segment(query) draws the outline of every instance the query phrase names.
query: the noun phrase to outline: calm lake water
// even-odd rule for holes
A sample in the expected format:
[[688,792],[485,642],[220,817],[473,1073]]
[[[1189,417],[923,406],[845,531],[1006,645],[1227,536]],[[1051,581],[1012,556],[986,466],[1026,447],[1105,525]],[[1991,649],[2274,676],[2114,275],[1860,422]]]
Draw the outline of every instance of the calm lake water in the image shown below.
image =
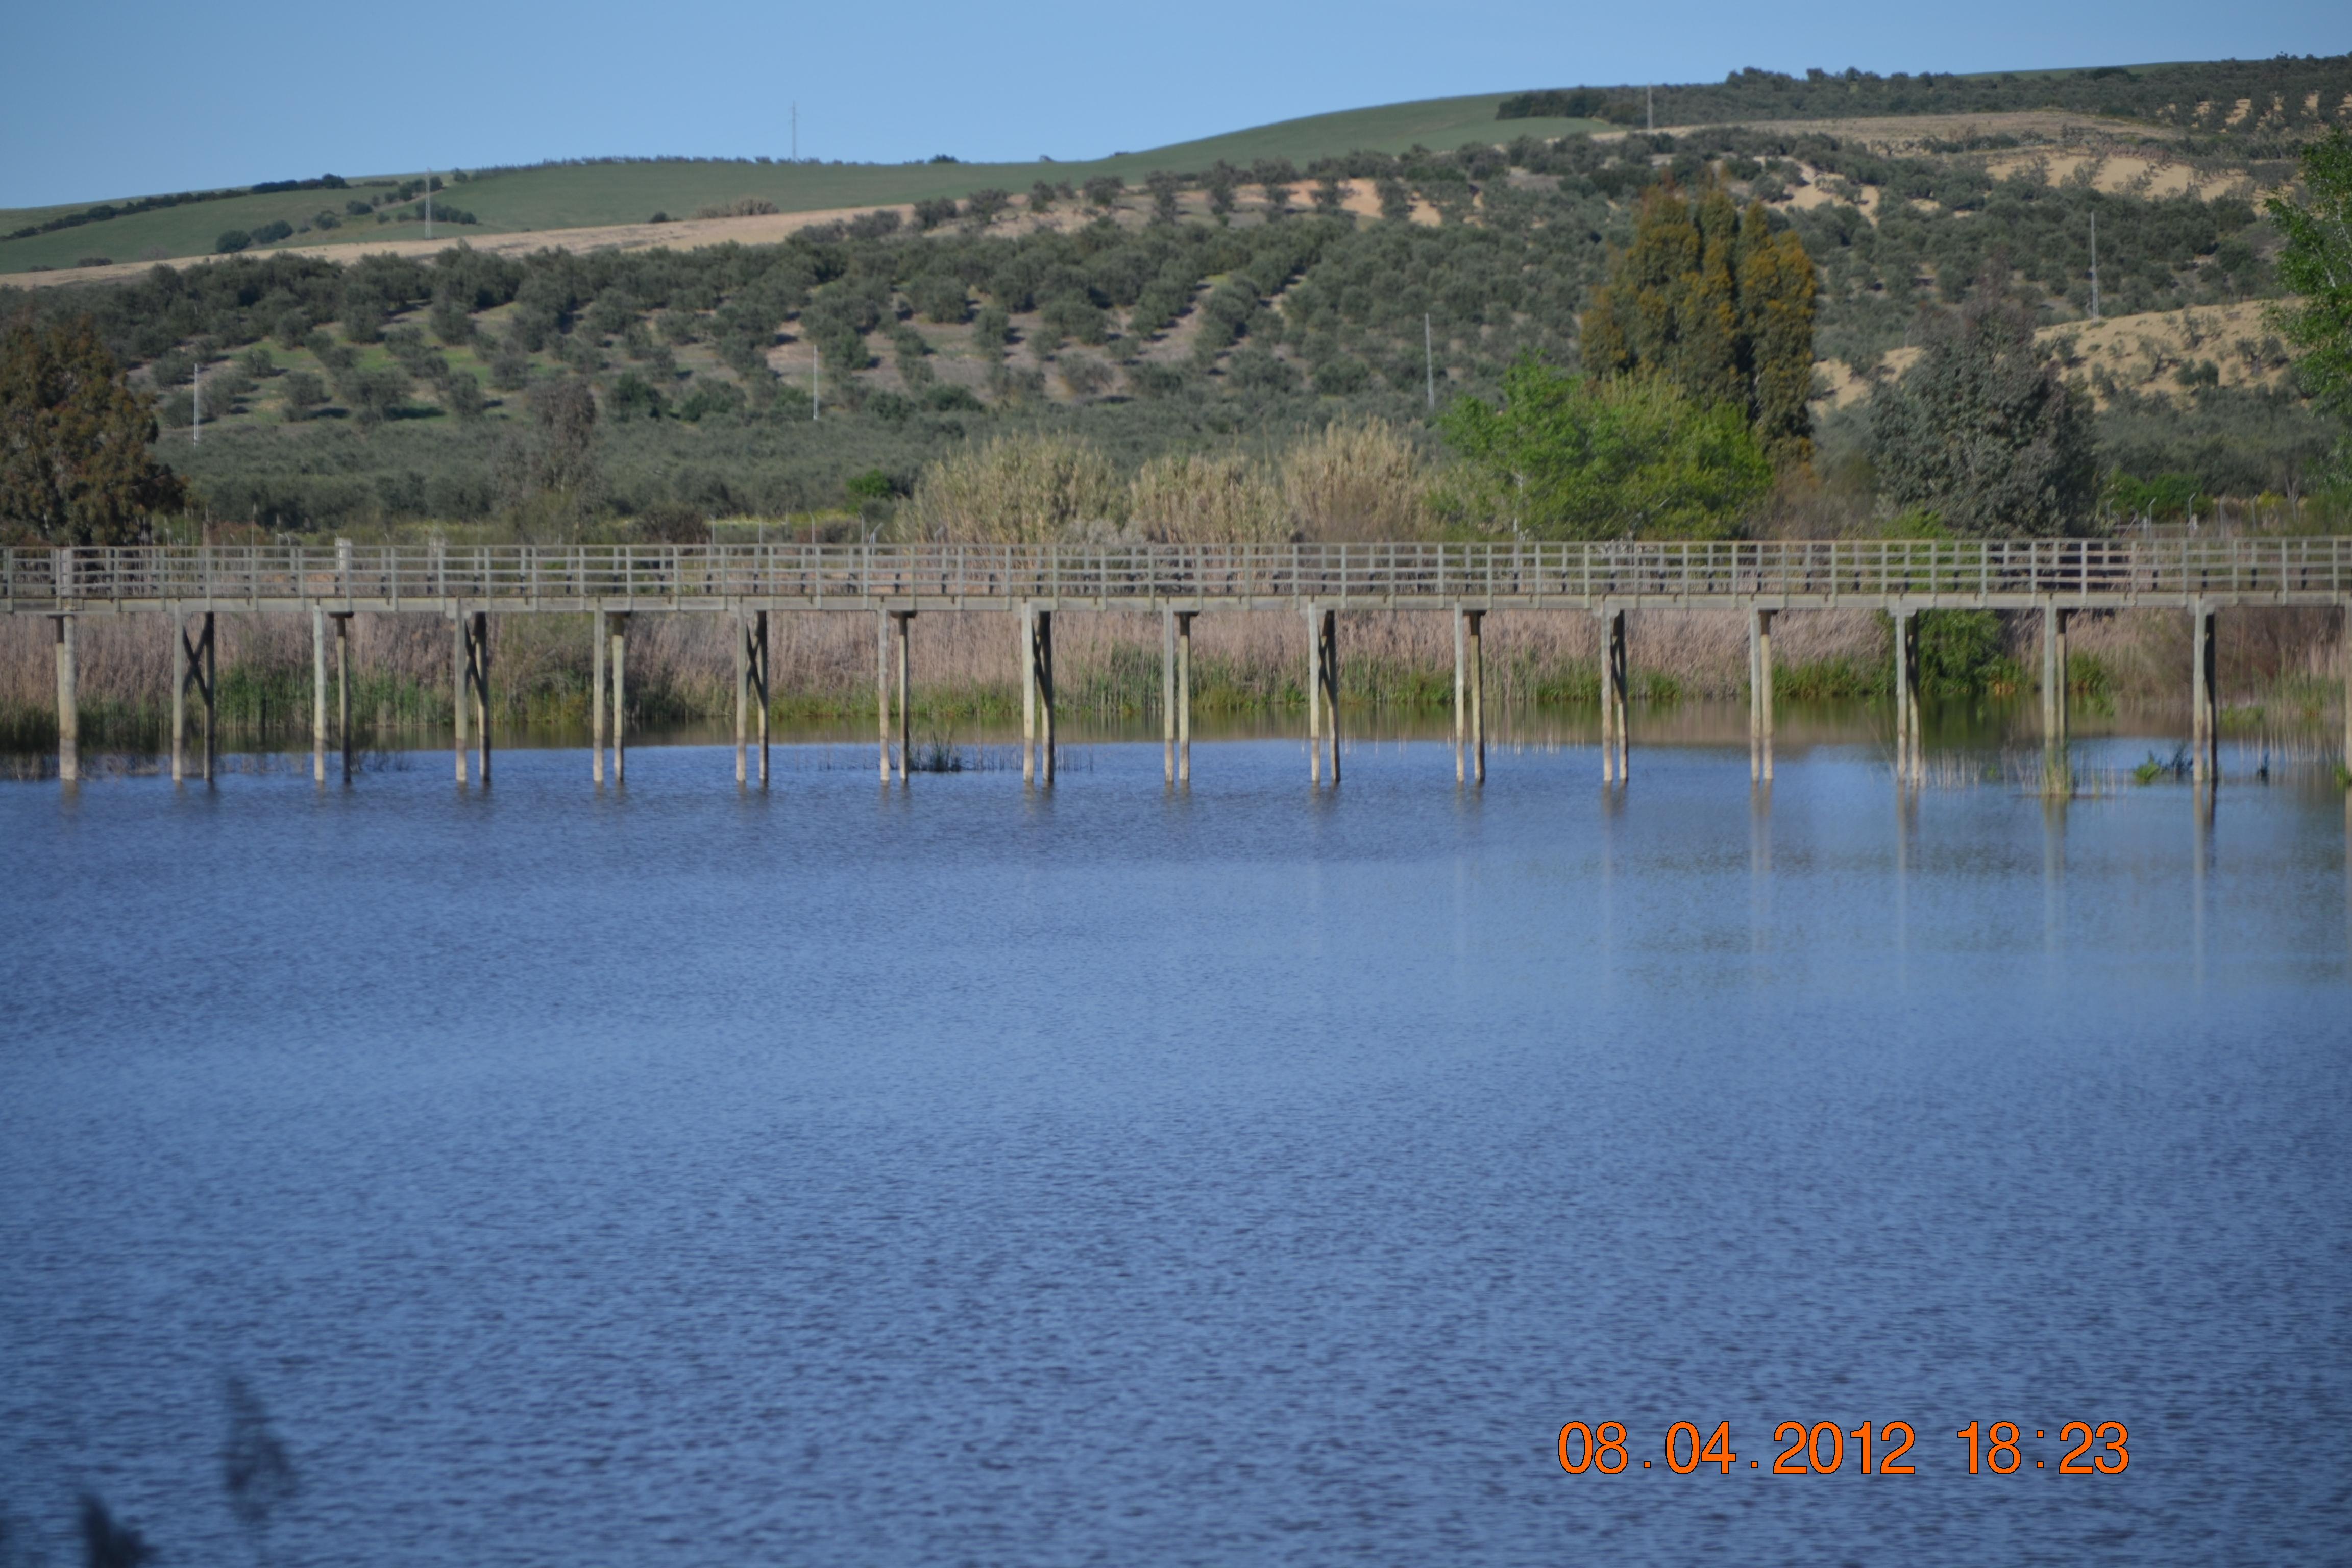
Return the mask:
[[[1338,795],[1310,795],[1295,741],[1199,746],[1190,797],[1163,795],[1157,744],[1085,747],[1051,800],[990,769],[877,790],[867,751],[786,749],[770,794],[738,795],[724,750],[637,749],[625,796],[592,792],[581,752],[506,751],[491,795],[454,793],[445,755],[420,754],[322,794],[287,772],[234,773],[213,793],[149,778],[0,785],[10,903],[0,946],[0,1510],[47,1563],[71,1562],[75,1498],[95,1492],[180,1563],[835,1564],[1812,1563],[2292,1563],[2347,1561],[2352,1474],[2352,900],[2343,793],[2305,774],[2225,788],[2208,823],[2185,785],[2130,786],[2054,811],[1959,761],[1906,812],[1872,743],[1785,751],[1769,803],[1750,798],[1743,748],[1640,746],[1631,792],[1605,798],[1591,745],[1498,752],[1484,795],[1457,794],[1443,744],[1360,743]],[[258,1541],[238,1526],[220,1483],[229,1376],[266,1403],[301,1482]],[[1773,1475],[1780,1423],[1911,1424],[1915,1475]],[[1564,1474],[1555,1440],[1569,1420],[1628,1427],[1625,1472]],[[2122,1474],[2060,1475],[2067,1421],[2128,1426]],[[1733,1473],[1668,1469],[1673,1422],[1728,1426]],[[1969,1475],[1964,1425],[2021,1424],[2017,1473]],[[2122,771],[2164,742],[2122,735],[2086,747],[2085,766]]]

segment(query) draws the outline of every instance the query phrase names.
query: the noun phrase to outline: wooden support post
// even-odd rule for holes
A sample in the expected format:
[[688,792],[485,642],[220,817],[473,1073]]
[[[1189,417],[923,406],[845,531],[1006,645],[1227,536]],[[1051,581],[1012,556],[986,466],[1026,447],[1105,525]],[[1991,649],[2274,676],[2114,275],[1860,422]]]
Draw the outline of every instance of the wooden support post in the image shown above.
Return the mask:
[[1483,695],[1483,611],[1471,609],[1463,615],[1466,645],[1466,672],[1468,722],[1468,744],[1471,782],[1483,786],[1486,777],[1486,743]]
[[204,745],[201,762],[201,778],[209,785],[216,782],[218,744],[215,613],[207,609],[203,616],[201,637],[194,652],[194,674],[203,705]]
[[315,604],[312,608],[313,659],[313,763],[314,784],[321,788],[326,781],[326,761],[328,725],[327,676],[325,611]]
[[1175,615],[1172,610],[1163,609],[1163,647],[1161,693],[1162,701],[1163,758],[1164,785],[1172,788],[1176,781]]
[[173,668],[172,683],[171,755],[172,780],[176,786],[184,782],[186,726],[186,692],[191,679],[193,659],[186,637],[180,606],[175,603],[168,606]]
[[1759,664],[1762,688],[1759,710],[1762,731],[1762,781],[1769,785],[1774,778],[1775,729],[1775,668],[1772,646],[1772,626],[1777,612],[1767,610],[1759,613]]
[[1453,610],[1454,663],[1453,700],[1454,746],[1457,786],[1466,782],[1467,710],[1466,705],[1466,610],[1457,604]]
[[1022,770],[1024,785],[1035,782],[1035,745],[1037,734],[1037,608],[1033,605],[1024,604],[1015,619],[1018,637],[1017,661],[1022,689],[1023,728],[1022,734]]
[[1604,787],[1614,781],[1615,752],[1614,729],[1615,707],[1612,695],[1611,641],[1609,634],[1609,614],[1604,610],[1601,613],[1601,666],[1598,686]]
[[1630,776],[1629,716],[1627,693],[1628,666],[1624,610],[1612,607],[1603,609],[1604,638],[1602,694],[1603,718],[1604,783],[1628,783]]
[[915,611],[892,612],[896,633],[897,655],[897,693],[898,743],[898,779],[902,785],[908,782],[911,769],[911,710],[910,628]]
[[2342,607],[2342,627],[2340,638],[2339,658],[2343,668],[2344,683],[2343,714],[2345,748],[2343,764],[2348,773],[2352,773],[2352,600],[2347,600]]
[[2219,784],[2216,635],[2216,612],[2200,601],[2192,607],[2192,782],[2200,786]]
[[468,715],[470,653],[467,616],[461,606],[453,612],[453,730],[456,783],[462,787],[467,783]]
[[1914,613],[1899,605],[1893,612],[1893,637],[1894,674],[1895,774],[1899,784],[1908,784],[1910,778],[1910,726],[1912,722],[1910,673],[1910,630]]
[[1325,676],[1325,691],[1330,753],[1329,779],[1335,788],[1341,781],[1339,705],[1340,659],[1337,638],[1336,610],[1325,609],[1320,628]]
[[172,612],[174,668],[173,690],[173,783],[183,781],[186,719],[186,694],[193,687],[203,702],[205,731],[200,776],[208,784],[214,780],[215,751],[215,658],[214,654],[215,625],[213,612],[204,613],[200,638],[191,643],[179,607],[174,605]]
[[1055,782],[1057,741],[1053,636],[1053,610],[1042,607],[1035,612],[1034,675],[1038,698],[1039,743],[1039,781],[1049,788]]
[[2041,711],[2041,727],[2043,748],[2042,790],[2045,795],[2055,793],[2061,765],[2057,714],[2062,676],[2059,664],[2058,609],[2053,600],[2045,600],[2042,632]]
[[1761,612],[1751,607],[1748,616],[1748,647],[1750,699],[1749,729],[1751,784],[1761,782],[1761,724],[1760,721],[1761,680],[1759,653],[1761,636]]
[[470,673],[474,694],[479,784],[486,788],[490,784],[492,752],[490,680],[490,647],[487,612],[478,611],[472,616],[468,640]]
[[1906,662],[1904,700],[1908,721],[1907,739],[1909,776],[1915,788],[1924,785],[1924,712],[1921,698],[1923,672],[1920,655],[1920,625],[1918,616],[1914,612],[1906,616],[1903,630]]
[[592,780],[598,786],[604,782],[605,721],[607,697],[607,647],[610,636],[607,613],[600,607],[593,612],[592,637],[593,660],[591,719],[592,739]]
[[878,767],[880,782],[887,785],[891,776],[889,666],[889,613],[877,609],[876,625],[877,636],[877,687]]
[[626,698],[625,693],[625,653],[629,615],[625,612],[611,616],[610,625],[612,780],[616,788],[625,784]]
[[2056,613],[2056,657],[2057,677],[2055,704],[2057,740],[2062,754],[2066,754],[2071,747],[2071,672],[2069,641],[2074,611],[2061,608]]
[[75,616],[67,612],[55,616],[57,704],[59,778],[62,784],[79,782],[78,644]]
[[2071,795],[2067,633],[2070,612],[2052,602],[2045,604],[2043,644],[2044,795]]
[[1177,616],[1177,781],[1180,786],[1189,786],[1192,692],[1191,660],[1192,612],[1178,612]]
[[740,790],[748,784],[748,747],[751,637],[749,623],[739,614],[733,626],[735,779]]
[[1307,693],[1308,703],[1308,732],[1310,757],[1310,784],[1319,786],[1321,780],[1321,737],[1322,693],[1320,624],[1318,607],[1310,599],[1305,605],[1308,647]]
[[759,752],[758,781],[762,789],[768,787],[770,781],[771,706],[769,611],[761,610],[755,613],[751,647],[752,690],[757,702]]
[[337,703],[337,733],[341,748],[342,782],[347,785],[352,783],[353,769],[353,745],[349,665],[351,613],[345,612],[332,616],[335,627]]

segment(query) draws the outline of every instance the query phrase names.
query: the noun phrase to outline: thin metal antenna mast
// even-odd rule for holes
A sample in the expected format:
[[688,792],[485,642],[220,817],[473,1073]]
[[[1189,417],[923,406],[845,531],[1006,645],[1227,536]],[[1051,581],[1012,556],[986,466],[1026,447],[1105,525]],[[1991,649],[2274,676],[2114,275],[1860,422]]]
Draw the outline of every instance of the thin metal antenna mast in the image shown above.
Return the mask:
[[1424,312],[1425,372],[1427,382],[1427,404],[1431,410],[1434,408],[1433,349],[1430,315]]
[[192,378],[193,412],[192,416],[192,444],[200,444],[201,435],[201,352],[195,359]]
[[429,240],[432,237],[433,216],[432,202],[433,173],[428,167],[425,183],[425,237]]
[[812,422],[818,420],[821,409],[821,378],[822,369],[821,346],[812,342],[814,365],[812,382]]
[[1654,132],[1654,85],[1647,85],[1645,89],[1645,128],[1648,132]]
[[792,104],[791,116],[792,130],[791,134],[792,160],[795,164],[798,161],[797,147],[797,104],[795,100]]

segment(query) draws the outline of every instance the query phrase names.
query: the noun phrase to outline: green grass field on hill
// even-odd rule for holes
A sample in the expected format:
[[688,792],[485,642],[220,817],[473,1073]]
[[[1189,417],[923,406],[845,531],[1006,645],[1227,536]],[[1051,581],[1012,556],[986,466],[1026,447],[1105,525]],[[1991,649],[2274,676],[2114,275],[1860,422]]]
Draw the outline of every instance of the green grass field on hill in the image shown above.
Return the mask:
[[[1244,167],[1261,158],[1286,157],[1299,163],[1359,150],[1401,153],[1416,144],[1438,151],[1529,135],[1547,138],[1602,128],[1598,121],[1559,119],[1496,120],[1498,93],[1354,110],[1299,119],[1156,149],[1079,162],[884,164],[692,160],[569,163],[506,170],[448,184],[435,202],[472,214],[479,221],[472,228],[436,222],[436,238],[646,222],[656,212],[685,218],[700,207],[751,197],[771,201],[781,212],[814,211],[960,196],[991,185],[1023,194],[1037,180],[1078,182],[1108,173],[1135,183],[1155,170],[1197,171],[1222,160]],[[0,244],[0,273],[72,267],[83,258],[104,257],[117,263],[209,255],[222,231],[283,222],[299,228],[323,209],[341,215],[348,198],[384,195],[383,187],[418,174],[346,176],[355,189],[234,196],[121,217]],[[373,216],[289,237],[282,247],[368,243],[424,237],[420,221],[379,224]],[[52,207],[0,211],[0,234],[82,210],[89,202]]]

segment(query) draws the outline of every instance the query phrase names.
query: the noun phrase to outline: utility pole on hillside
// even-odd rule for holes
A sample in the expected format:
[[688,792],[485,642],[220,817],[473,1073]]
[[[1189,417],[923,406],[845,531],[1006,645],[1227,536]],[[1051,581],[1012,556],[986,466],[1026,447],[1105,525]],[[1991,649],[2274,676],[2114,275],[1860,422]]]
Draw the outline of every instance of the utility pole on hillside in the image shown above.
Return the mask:
[[1427,404],[1430,409],[1434,410],[1433,345],[1430,315],[1424,312],[1425,373],[1427,384]]
[[2090,317],[2094,321],[2100,320],[2100,303],[2096,244],[2095,209],[2090,213],[2090,276],[2091,296]]
[[812,347],[814,359],[812,384],[812,422],[819,420],[821,409],[821,375],[822,370],[821,347],[813,341]]
[[192,374],[192,444],[200,444],[201,435],[201,350],[198,351]]
[[1645,129],[1651,132],[1654,132],[1654,87],[1645,85]]
[[432,205],[433,172],[428,168],[425,183],[425,237],[429,241],[432,237],[433,216]]

